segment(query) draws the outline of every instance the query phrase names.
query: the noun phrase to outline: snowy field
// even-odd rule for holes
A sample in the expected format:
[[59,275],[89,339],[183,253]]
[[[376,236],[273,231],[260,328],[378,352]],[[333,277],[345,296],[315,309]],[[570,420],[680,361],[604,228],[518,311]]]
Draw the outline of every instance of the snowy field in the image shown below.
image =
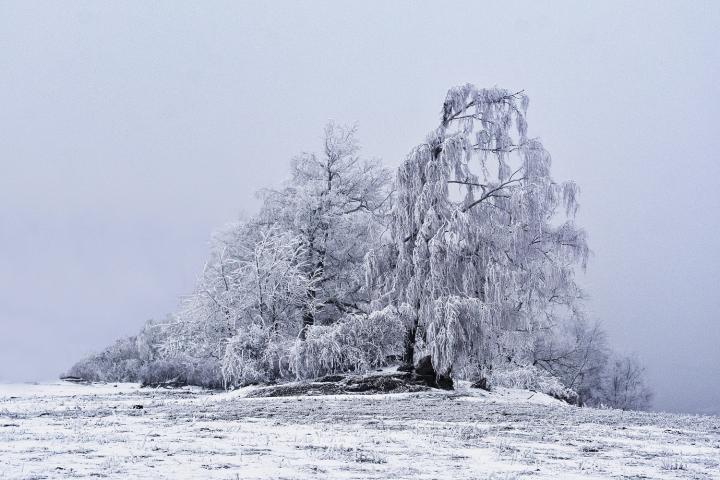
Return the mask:
[[505,390],[489,393],[467,390],[388,395],[246,398],[249,389],[226,393],[211,393],[193,389],[170,390],[141,389],[135,385],[78,385],[60,383],[45,385],[0,385],[0,479],[82,478],[225,479],[283,478],[492,479],[549,478],[720,478],[720,417],[641,413],[575,408],[540,394],[525,391]]

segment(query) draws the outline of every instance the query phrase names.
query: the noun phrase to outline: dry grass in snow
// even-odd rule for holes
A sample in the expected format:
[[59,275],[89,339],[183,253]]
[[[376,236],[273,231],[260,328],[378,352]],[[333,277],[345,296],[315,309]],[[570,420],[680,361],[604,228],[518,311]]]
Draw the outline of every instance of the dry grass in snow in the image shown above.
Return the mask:
[[248,389],[223,394],[191,389],[167,390],[141,389],[134,385],[75,385],[61,383],[46,385],[0,385],[0,479],[84,478],[223,479],[389,478],[429,479],[616,478],[720,478],[720,417],[578,409],[540,394],[525,391],[503,390],[491,393],[462,389],[453,393],[437,391],[390,395],[356,395],[268,398],[246,398]]

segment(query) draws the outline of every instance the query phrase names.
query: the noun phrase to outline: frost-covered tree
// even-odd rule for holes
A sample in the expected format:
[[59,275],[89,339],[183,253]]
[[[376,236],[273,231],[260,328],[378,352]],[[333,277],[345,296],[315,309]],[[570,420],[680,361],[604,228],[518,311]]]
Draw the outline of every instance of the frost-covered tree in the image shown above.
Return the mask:
[[[417,351],[431,354],[436,371],[445,374],[475,365],[487,368],[497,361],[515,362],[530,349],[536,329],[558,315],[573,315],[574,305],[581,293],[574,280],[575,267],[585,265],[589,253],[584,234],[572,221],[577,208],[577,186],[571,182],[559,184],[550,175],[550,156],[538,140],[527,136],[526,110],[529,103],[526,94],[499,89],[479,89],[469,84],[449,90],[443,106],[440,126],[430,133],[424,143],[414,147],[398,170],[392,226],[393,247],[369,260],[373,276],[385,270],[386,278],[377,282],[385,291],[380,301],[409,306],[415,314],[407,328],[405,361],[412,364]],[[557,218],[560,211],[567,217],[562,222]]]
[[136,382],[143,382],[146,373],[158,359],[160,345],[165,336],[164,325],[168,322],[159,322],[152,320],[148,320],[138,335],[120,338],[108,347],[97,353],[89,355],[76,363],[69,369],[65,375],[89,381]]
[[[170,357],[181,355],[197,358],[211,358],[227,366],[229,356],[235,355],[239,343],[246,345],[260,345],[261,350],[275,337],[296,336],[299,329],[300,313],[308,309],[306,293],[314,281],[306,275],[306,254],[300,238],[288,231],[275,226],[253,222],[232,224],[214,236],[210,256],[194,293],[185,299],[163,345],[164,353]],[[228,348],[229,342],[234,348]]]
[[[291,178],[282,189],[264,191],[262,208],[258,216],[245,223],[232,225],[214,235],[210,256],[194,293],[183,301],[177,320],[169,329],[162,350],[167,358],[208,359],[215,364],[225,386],[264,381],[293,374],[304,375],[313,369],[298,366],[313,364],[312,347],[323,352],[352,345],[357,339],[349,338],[339,344],[340,332],[359,332],[378,327],[378,315],[367,316],[368,297],[363,278],[363,258],[383,235],[391,198],[389,174],[377,161],[364,161],[359,158],[355,130],[330,124],[325,131],[323,155],[303,154],[293,160]],[[297,337],[304,339],[308,328],[317,321],[326,326],[337,323],[336,332],[327,330],[324,336],[314,335],[312,346],[295,347]],[[384,345],[384,339],[378,339],[378,345]],[[372,331],[383,332],[382,327]]]
[[561,323],[552,323],[537,333],[531,354],[532,365],[557,378],[568,388],[576,392],[578,405],[597,404],[603,400],[603,379],[608,366],[609,351],[605,333],[599,322],[589,323],[582,315],[567,318]]
[[609,364],[604,381],[604,395],[601,403],[607,406],[624,410],[648,410],[652,399],[652,393],[645,383],[645,370],[636,356],[615,355]]
[[244,314],[248,323],[254,323],[274,334],[297,335],[297,311],[313,310],[314,305],[308,303],[306,292],[314,286],[314,279],[305,275],[307,254],[301,238],[291,232],[275,226],[251,225],[252,235],[246,231],[245,236],[252,236],[252,244],[246,245],[240,244],[235,261],[237,268],[235,272],[237,276],[235,290],[242,296]]
[[281,188],[263,191],[261,211],[247,222],[231,224],[213,236],[209,258],[194,290],[166,322],[148,324],[142,332],[78,363],[73,371],[95,379],[137,379],[150,385],[169,381],[224,388],[285,378],[305,378],[336,372],[365,370],[387,364],[400,356],[411,369],[419,355],[429,355],[436,374],[485,380],[484,384],[528,388],[589,405],[607,404],[621,408],[644,408],[650,399],[640,364],[632,358],[610,357],[601,328],[585,320],[575,272],[586,265],[589,252],[584,232],[574,224],[578,190],[573,182],[558,183],[552,179],[550,157],[539,140],[528,136],[526,117],[528,100],[524,93],[466,85],[449,90],[442,108],[440,124],[423,143],[412,149],[397,171],[394,185],[378,160],[361,160],[354,128],[327,125],[321,154],[301,154],[292,161],[291,177]]
[[377,244],[385,229],[386,217],[391,203],[390,174],[377,160],[361,160],[358,155],[359,148],[355,135],[357,129],[339,126],[331,123],[325,129],[323,153],[319,154],[307,153],[296,157],[292,164],[292,178],[283,189],[265,191],[265,202],[261,215],[262,221],[282,226],[300,237],[306,255],[305,272],[308,278],[307,307],[303,313],[303,337],[308,327],[317,323],[329,323],[346,314],[366,313],[367,293],[364,289],[363,260],[368,251]]
[[140,377],[140,370],[142,365],[135,336],[120,338],[101,351],[87,356],[74,364],[64,375],[68,377],[73,377],[89,381],[137,382]]

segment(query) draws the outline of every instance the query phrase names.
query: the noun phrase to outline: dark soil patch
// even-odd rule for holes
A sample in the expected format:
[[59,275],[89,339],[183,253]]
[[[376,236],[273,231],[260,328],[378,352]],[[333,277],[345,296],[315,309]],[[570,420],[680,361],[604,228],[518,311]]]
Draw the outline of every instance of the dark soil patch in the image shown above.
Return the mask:
[[360,376],[346,375],[335,375],[327,376],[312,382],[277,385],[262,388],[249,393],[248,397],[271,397],[355,394],[394,393],[414,392],[425,391],[430,389],[423,378],[414,374],[405,372],[392,373],[394,374]]

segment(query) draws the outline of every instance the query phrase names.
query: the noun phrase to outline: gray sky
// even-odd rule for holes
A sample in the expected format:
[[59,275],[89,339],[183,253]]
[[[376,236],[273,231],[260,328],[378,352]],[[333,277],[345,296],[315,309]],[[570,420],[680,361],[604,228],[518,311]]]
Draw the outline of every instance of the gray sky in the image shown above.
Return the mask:
[[204,261],[210,231],[257,207],[254,190],[281,182],[292,154],[317,148],[326,120],[357,121],[364,152],[393,166],[437,124],[445,90],[459,82],[526,90],[530,97],[530,135],[541,137],[553,156],[555,178],[576,180],[582,188],[580,222],[587,228],[595,255],[583,281],[592,297],[590,308],[606,324],[612,343],[625,351],[637,351],[648,366],[657,408],[688,411],[720,411],[720,300],[716,279],[720,265],[720,184],[718,115],[720,108],[720,2],[500,2],[496,4],[400,2],[24,2],[0,2],[0,382],[52,379],[75,360],[175,308],[179,296],[190,291]]

